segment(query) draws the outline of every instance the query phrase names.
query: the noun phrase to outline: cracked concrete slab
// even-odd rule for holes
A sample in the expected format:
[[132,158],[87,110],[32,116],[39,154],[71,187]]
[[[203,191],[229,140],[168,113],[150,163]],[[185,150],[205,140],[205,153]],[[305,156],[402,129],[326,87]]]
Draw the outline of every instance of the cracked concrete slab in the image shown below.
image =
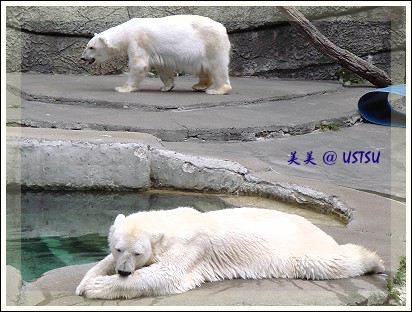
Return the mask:
[[[192,306],[285,306],[290,306],[297,302],[303,306],[312,306],[323,305],[327,306],[348,305],[376,305],[387,301],[387,295],[380,288],[382,277],[372,276],[365,278],[356,278],[339,281],[313,281],[276,279],[256,280],[237,280],[206,283],[196,289],[182,294],[154,297],[148,297],[126,300],[93,300],[73,295],[72,289],[76,289],[76,283],[91,266],[87,264],[58,269],[46,273],[41,279],[23,287],[23,295],[20,301],[24,307],[28,305],[47,306],[94,306],[98,305],[109,306]],[[327,291],[331,288],[335,291]]]
[[[230,94],[223,96],[215,96],[192,90],[191,86],[197,82],[197,78],[193,76],[184,76],[176,77],[176,86],[171,92],[159,92],[162,85],[160,78],[146,78],[142,80],[139,92],[119,93],[114,91],[115,86],[124,85],[127,75],[111,76],[50,75],[10,73],[7,76],[7,89],[14,94],[21,96],[25,100],[59,104],[106,108],[119,108],[155,111],[168,110],[183,110],[226,106],[245,105],[271,101],[290,99],[309,95],[331,93],[341,90],[342,86],[336,82],[294,81],[294,87],[290,88],[290,82],[286,80],[274,79],[246,78],[236,77],[230,78],[234,89]],[[188,92],[192,98],[187,102]]]
[[[274,79],[244,78],[232,78],[233,93],[223,96],[213,96],[200,92],[195,92],[190,89],[192,77],[178,77],[187,86],[185,90],[178,89],[167,93],[159,91],[152,86],[154,90],[129,93],[117,93],[106,85],[111,82],[118,83],[125,77],[111,76],[86,77],[78,76],[24,75],[8,74],[8,90],[22,95],[23,99],[19,102],[14,94],[8,92],[7,123],[31,127],[55,128],[79,130],[124,131],[150,133],[165,141],[183,141],[191,139],[214,141],[228,141],[232,140],[251,141],[263,138],[272,138],[309,133],[319,128],[323,124],[333,124],[339,127],[348,127],[359,122],[361,118],[357,110],[357,99],[372,87],[368,86],[352,88],[344,88],[337,82],[294,81]],[[148,85],[155,84],[152,79],[146,79]],[[122,104],[109,106],[104,103],[121,103]],[[139,106],[142,100],[148,108]]]
[[[271,171],[277,174],[319,180],[356,189],[379,193],[385,196],[391,196],[404,202],[406,198],[406,133],[404,128],[398,128],[384,127],[377,125],[362,123],[349,128],[344,128],[337,131],[322,131],[318,130],[308,134],[299,136],[291,136],[275,139],[246,142],[200,142],[196,141],[178,142],[163,142],[164,147],[178,152],[195,155],[202,155],[206,154],[219,159],[231,159],[243,164],[252,170],[260,172]],[[375,163],[364,158],[355,160],[352,155],[348,161],[349,152],[353,153],[357,151],[371,152],[370,156],[374,155]],[[324,155],[330,151],[336,152],[336,162],[330,163],[323,159]],[[296,152],[297,161],[300,165],[289,163],[292,152]],[[312,151],[313,163],[304,164],[308,153]]]

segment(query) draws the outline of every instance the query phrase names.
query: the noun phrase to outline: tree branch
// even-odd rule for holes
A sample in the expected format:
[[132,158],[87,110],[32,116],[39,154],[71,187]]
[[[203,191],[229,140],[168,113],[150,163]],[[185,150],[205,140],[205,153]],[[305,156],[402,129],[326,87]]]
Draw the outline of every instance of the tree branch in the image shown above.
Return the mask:
[[298,10],[293,7],[278,6],[279,11],[284,15],[291,25],[297,29],[300,33],[306,37],[311,44],[322,53],[328,56],[334,61],[342,66],[347,68],[378,87],[382,88],[394,84],[386,72],[378,68],[350,52],[335,45],[329,40],[308,20]]

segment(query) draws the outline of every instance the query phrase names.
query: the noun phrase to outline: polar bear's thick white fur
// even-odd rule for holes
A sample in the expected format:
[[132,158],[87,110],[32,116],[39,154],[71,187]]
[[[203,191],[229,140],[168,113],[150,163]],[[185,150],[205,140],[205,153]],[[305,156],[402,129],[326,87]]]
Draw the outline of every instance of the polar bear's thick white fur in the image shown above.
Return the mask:
[[[195,15],[176,15],[160,18],[134,18],[126,22],[95,35],[88,43],[81,57],[82,59],[91,63],[95,61],[103,62],[117,55],[127,54],[129,61],[129,77],[124,85],[116,88],[117,92],[129,92],[137,90],[139,83],[152,66],[155,67],[164,85],[160,91],[170,91],[174,86],[175,70],[179,70],[197,75],[200,81],[191,87],[199,91],[205,91],[210,94],[227,94],[232,88],[230,84],[228,70],[229,63],[230,45],[226,29],[223,25],[209,18]],[[213,88],[208,89],[213,83]]]
[[268,209],[248,208],[235,208],[203,213],[187,207],[181,207],[167,211],[155,211],[134,213],[126,217],[120,213],[112,226],[108,237],[111,254],[88,271],[76,290],[77,294],[92,298],[110,299],[121,298],[132,298],[140,296],[174,294],[188,291],[205,282],[239,278],[248,279],[275,278],[324,279],[336,279],[353,277],[370,272],[384,272],[383,262],[377,255],[360,246],[350,244],[338,245],[333,238],[302,217]]

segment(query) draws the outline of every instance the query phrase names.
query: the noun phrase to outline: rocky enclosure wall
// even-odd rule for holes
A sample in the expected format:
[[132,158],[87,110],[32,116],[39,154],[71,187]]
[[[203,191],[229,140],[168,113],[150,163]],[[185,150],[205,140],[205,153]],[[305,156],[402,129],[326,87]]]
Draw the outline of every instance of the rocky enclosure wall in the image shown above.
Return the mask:
[[[274,6],[231,6],[227,7],[189,6],[107,6],[103,7],[87,6],[7,6],[6,11],[6,60],[7,72],[24,72],[95,75],[106,74],[118,74],[127,71],[127,60],[122,57],[100,65],[88,65],[80,60],[80,56],[87,42],[93,34],[97,33],[135,17],[158,17],[180,14],[196,14],[210,17],[226,26],[232,45],[232,54],[229,74],[236,76],[254,75],[266,77],[320,79],[337,79],[335,71],[340,67],[318,51],[289,24]],[[371,62],[388,73],[396,83],[404,83],[405,75],[405,55],[406,37],[405,33],[406,7],[332,7],[322,6],[320,7],[296,7],[335,44]]]

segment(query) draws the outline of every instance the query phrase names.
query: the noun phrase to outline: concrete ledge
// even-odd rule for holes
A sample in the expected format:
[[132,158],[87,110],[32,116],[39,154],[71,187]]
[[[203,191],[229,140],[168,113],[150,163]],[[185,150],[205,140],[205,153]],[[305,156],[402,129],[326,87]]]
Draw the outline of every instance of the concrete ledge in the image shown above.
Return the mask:
[[113,132],[102,133],[97,131],[69,131],[54,129],[44,131],[44,129],[14,128],[7,128],[7,141],[6,145],[7,155],[6,161],[7,165],[7,186],[48,189],[116,189],[139,188],[144,189],[150,187],[150,169],[148,144],[158,144],[159,140],[149,135],[137,134],[126,135],[119,139],[119,133]]
[[11,266],[7,265],[6,268],[7,279],[6,286],[6,305],[10,306],[14,306],[18,305],[21,301],[21,292],[23,284],[22,276],[21,275],[20,271],[15,268]]
[[[149,188],[149,166],[147,145],[137,143],[112,143],[77,141],[34,139],[23,138],[17,141],[12,139],[7,141],[7,164],[8,170],[7,183],[11,185],[20,185],[24,187],[51,189],[88,189]],[[17,154],[20,154],[20,163],[16,162]],[[20,182],[17,178],[21,172]]]
[[21,306],[110,306],[148,306],[186,306],[190,307],[203,306],[211,308],[219,306],[233,307],[246,306],[315,306],[319,305],[326,306],[353,305],[381,305],[388,301],[387,293],[381,287],[384,277],[375,275],[341,280],[317,281],[274,279],[252,280],[239,279],[205,283],[191,291],[175,295],[151,297],[145,297],[126,300],[94,300],[75,295],[74,291],[84,275],[95,263],[60,268],[50,271],[37,280],[24,286],[20,303]]
[[49,190],[93,190],[97,189],[112,190],[143,190],[151,188],[174,188],[172,189],[254,194],[275,198],[286,202],[295,203],[316,209],[320,212],[334,213],[346,221],[351,219],[351,209],[337,198],[316,190],[290,183],[277,183],[267,182],[251,174],[247,168],[233,161],[186,155],[160,148],[160,142],[153,137],[151,143],[141,142],[138,135],[115,143],[111,136],[120,132],[107,132],[103,135],[96,131],[81,131],[81,136],[76,136],[76,131],[64,130],[43,130],[24,128],[19,134],[12,128],[8,128],[7,145],[7,186]]
[[152,168],[151,177],[155,187],[171,187],[181,189],[208,190],[213,191],[220,191],[233,193],[239,190],[244,181],[244,176],[248,171],[246,168],[235,162],[231,161],[224,161],[210,158],[189,156],[171,151],[154,149],[151,154]]
[[150,133],[167,142],[200,141],[253,141],[302,135],[316,131],[326,125],[332,124],[340,128],[350,127],[360,122],[361,118],[356,108],[357,100],[366,92],[374,88],[369,84],[348,88],[335,81],[307,81],[232,77],[231,81],[234,91],[222,97],[211,96],[202,92],[195,92],[191,87],[196,78],[192,76],[179,77],[177,85],[172,92],[160,92],[161,83],[160,79],[144,79],[139,92],[119,93],[114,91],[114,86],[123,84],[126,76],[97,76],[41,75],[10,73],[7,76],[7,124],[39,128],[55,128],[77,130],[90,130]]

